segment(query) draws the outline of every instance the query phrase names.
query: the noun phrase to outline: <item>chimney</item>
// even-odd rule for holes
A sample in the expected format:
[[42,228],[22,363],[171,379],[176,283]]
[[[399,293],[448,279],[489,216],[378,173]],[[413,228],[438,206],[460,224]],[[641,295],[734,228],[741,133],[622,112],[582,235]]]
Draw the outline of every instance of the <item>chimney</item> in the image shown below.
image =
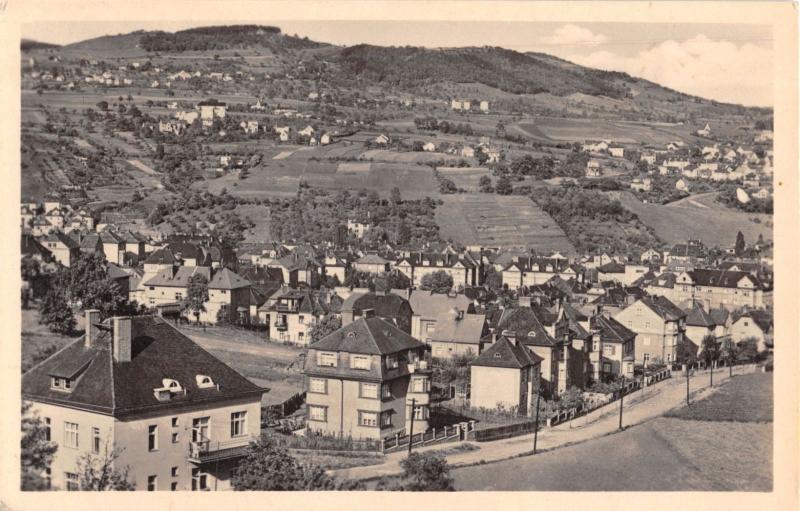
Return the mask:
[[518,306],[521,307],[526,307],[530,308],[531,306],[531,297],[529,296],[519,296],[518,299]]
[[113,317],[113,357],[115,362],[131,362],[132,338],[132,317]]
[[101,330],[96,326],[100,321],[100,311],[96,309],[90,309],[85,311],[85,347],[90,348],[92,346],[99,336]]

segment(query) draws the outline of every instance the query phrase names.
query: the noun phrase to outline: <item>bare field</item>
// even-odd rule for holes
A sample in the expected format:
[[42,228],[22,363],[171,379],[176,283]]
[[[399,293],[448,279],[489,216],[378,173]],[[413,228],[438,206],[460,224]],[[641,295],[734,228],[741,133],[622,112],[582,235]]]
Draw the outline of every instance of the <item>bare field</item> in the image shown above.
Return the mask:
[[479,181],[484,176],[489,176],[491,179],[491,170],[479,167],[438,167],[437,170],[440,175],[452,180],[458,188],[462,188],[472,193],[478,193],[480,188]]
[[524,246],[544,252],[559,251],[564,254],[572,254],[576,251],[564,233],[552,219],[527,197],[517,196],[502,196],[490,194],[460,194],[441,196],[445,204],[436,209],[436,220],[440,227],[441,237],[467,245],[499,246],[503,247]]
[[537,118],[529,119],[513,125],[515,132],[525,134],[536,139],[544,137],[553,141],[572,142],[582,142],[586,140],[611,140],[621,143],[630,143],[665,144],[675,139],[689,140],[696,139],[691,134],[691,129],[685,126],[641,123],[592,119]]

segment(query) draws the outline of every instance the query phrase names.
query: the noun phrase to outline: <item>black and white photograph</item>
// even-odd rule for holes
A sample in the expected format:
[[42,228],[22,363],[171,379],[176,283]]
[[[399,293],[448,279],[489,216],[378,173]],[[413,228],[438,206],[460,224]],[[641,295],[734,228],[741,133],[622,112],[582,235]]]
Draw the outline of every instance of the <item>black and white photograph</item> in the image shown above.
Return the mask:
[[[20,279],[6,290],[14,318],[5,342],[19,358],[5,373],[13,383],[4,412],[22,429],[5,437],[23,498],[44,492],[200,492],[245,491],[428,492],[712,492],[776,495],[778,451],[796,456],[797,403],[783,400],[792,445],[776,437],[779,392],[796,398],[796,378],[797,252],[783,256],[797,241],[797,61],[785,68],[786,55],[797,57],[797,5],[767,2],[775,18],[672,20],[659,5],[648,20],[530,17],[527,1],[496,6],[521,17],[441,16],[480,3],[408,2],[408,9],[438,9],[430,19],[358,19],[333,2],[297,17],[243,6],[218,19],[196,16],[206,1],[162,17],[98,15],[83,19],[23,18],[9,69],[17,72],[18,139],[7,202],[21,204],[6,241],[20,236]],[[788,29],[795,47],[778,44]],[[710,12],[736,8],[721,1]]]

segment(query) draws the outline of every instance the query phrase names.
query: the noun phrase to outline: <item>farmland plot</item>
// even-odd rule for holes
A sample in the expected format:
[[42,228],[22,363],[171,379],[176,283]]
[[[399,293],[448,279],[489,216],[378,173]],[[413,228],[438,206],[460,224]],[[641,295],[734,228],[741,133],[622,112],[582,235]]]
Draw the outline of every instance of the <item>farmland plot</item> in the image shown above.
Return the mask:
[[474,245],[508,247],[518,247],[522,246],[544,252],[558,251],[567,254],[575,253],[575,249],[553,219],[528,198],[520,196],[503,196],[487,194],[463,194],[443,196],[444,205],[436,209],[436,220],[440,227],[442,239],[451,239],[465,245]]
[[486,176],[492,177],[489,169],[478,167],[438,167],[437,170],[441,176],[445,177],[452,180],[458,188],[462,188],[470,192],[476,193],[480,190],[479,183],[481,177]]

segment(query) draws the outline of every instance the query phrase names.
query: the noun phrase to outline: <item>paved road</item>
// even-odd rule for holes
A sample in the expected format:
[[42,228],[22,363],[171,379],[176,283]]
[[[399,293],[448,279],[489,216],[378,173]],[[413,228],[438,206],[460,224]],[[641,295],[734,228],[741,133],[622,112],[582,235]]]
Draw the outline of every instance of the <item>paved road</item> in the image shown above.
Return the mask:
[[[599,438],[618,431],[619,403],[615,402],[573,421],[543,430],[539,435],[537,447],[541,450],[548,450]],[[623,410],[623,425],[627,427],[648,421],[686,402],[685,378],[675,377],[641,391],[637,391],[625,398]],[[479,450],[456,453],[447,456],[449,464],[454,467],[507,459],[528,453],[532,450],[533,434],[491,442],[475,443]],[[400,473],[400,462],[405,456],[405,452],[387,454],[385,464],[365,467],[356,467],[330,472],[340,477],[351,479],[363,479]],[[707,372],[698,372],[690,379],[690,391],[694,394],[692,399],[701,399],[715,390],[708,388],[709,380]],[[714,376],[715,384],[728,378],[728,369],[717,369]],[[742,366],[735,369],[734,374],[742,374],[753,371],[753,366]],[[414,449],[420,451],[443,449],[447,443]]]

